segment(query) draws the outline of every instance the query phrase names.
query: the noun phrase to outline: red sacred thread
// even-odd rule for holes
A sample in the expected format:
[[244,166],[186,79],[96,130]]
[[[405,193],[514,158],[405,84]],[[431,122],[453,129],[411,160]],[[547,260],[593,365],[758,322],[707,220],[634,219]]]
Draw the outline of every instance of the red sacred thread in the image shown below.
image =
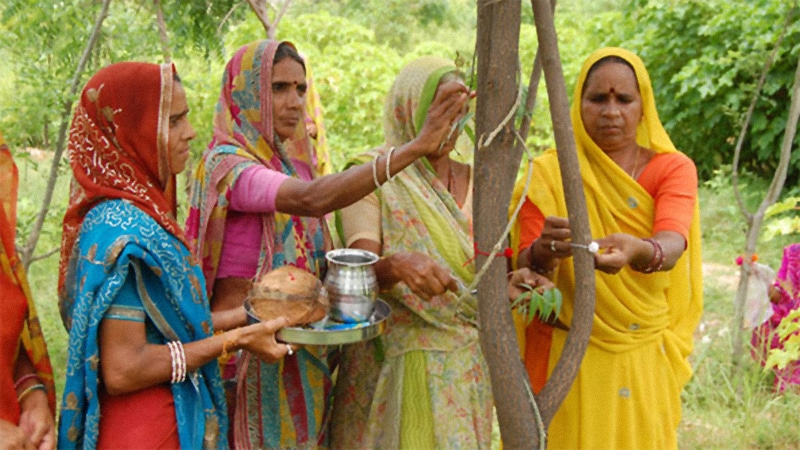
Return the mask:
[[[490,256],[492,254],[479,250],[477,241],[473,244],[474,250],[474,256],[465,262],[462,267],[466,266],[475,260],[478,255]],[[513,256],[513,248],[507,247],[502,250],[501,256],[506,257],[504,258],[511,259]]]

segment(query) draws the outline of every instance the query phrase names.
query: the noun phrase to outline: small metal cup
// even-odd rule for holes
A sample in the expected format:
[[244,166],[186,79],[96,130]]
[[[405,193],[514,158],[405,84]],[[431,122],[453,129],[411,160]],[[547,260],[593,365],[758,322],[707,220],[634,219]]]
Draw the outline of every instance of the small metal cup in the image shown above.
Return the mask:
[[345,323],[368,322],[370,317],[374,310],[379,288],[373,265],[380,259],[376,254],[365,250],[355,249],[338,249],[326,253],[329,268],[323,284],[329,295],[330,305],[329,317],[334,320]]

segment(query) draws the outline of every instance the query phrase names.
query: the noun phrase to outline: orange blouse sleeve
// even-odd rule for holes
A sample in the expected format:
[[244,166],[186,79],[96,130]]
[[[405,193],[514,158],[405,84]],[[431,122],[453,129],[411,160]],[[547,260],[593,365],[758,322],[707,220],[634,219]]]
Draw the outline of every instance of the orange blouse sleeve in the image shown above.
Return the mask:
[[545,218],[540,210],[530,199],[526,197],[518,215],[518,219],[520,223],[520,238],[518,252],[530,246],[533,241],[539,237],[544,226]]
[[655,215],[653,227],[653,234],[662,231],[676,231],[688,240],[689,230],[692,222],[697,195],[698,178],[695,165],[692,160],[681,152],[657,154],[648,164],[637,182],[655,199]]
[[[639,184],[655,199],[655,215],[652,234],[662,231],[676,231],[687,240],[692,221],[697,194],[698,179],[695,165],[692,160],[681,152],[658,154],[651,159],[638,179]],[[519,251],[525,249],[540,235],[544,225],[545,217],[536,205],[526,198],[519,214],[520,226],[520,236]]]

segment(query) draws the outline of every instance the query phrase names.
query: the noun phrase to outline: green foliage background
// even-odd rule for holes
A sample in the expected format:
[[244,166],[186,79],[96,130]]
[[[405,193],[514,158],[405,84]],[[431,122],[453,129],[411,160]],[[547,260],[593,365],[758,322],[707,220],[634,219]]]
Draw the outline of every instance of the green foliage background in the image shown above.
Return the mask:
[[[592,32],[605,36],[601,44],[624,46],[639,54],[646,63],[653,82],[661,117],[676,146],[694,159],[703,178],[708,179],[719,166],[732,161],[734,146],[744,120],[744,115],[753,97],[757,83],[793,5],[791,1],[761,0],[745,2],[722,0],[655,1],[633,1],[618,11],[605,14],[591,25]],[[777,164],[788,114],[789,96],[800,52],[800,11],[795,11],[767,78],[754,112],[748,136],[741,152],[742,167],[759,175],[771,177]],[[794,152],[787,185],[794,188],[800,174],[800,154]],[[794,138],[795,148],[800,142],[800,134]]]
[[[581,63],[586,55],[602,45],[623,46],[641,55],[653,79],[660,115],[676,145],[694,159],[703,180],[704,259],[727,268],[743,246],[745,225],[731,199],[730,176],[734,145],[757,81],[794,0],[579,0],[559,2],[555,17],[567,88],[570,95]],[[455,59],[458,54],[472,59],[477,25],[474,0],[295,0],[279,25],[278,38],[292,40],[309,61],[325,110],[325,121],[334,167],[341,167],[346,159],[381,143],[383,99],[400,67],[417,56],[429,53]],[[20,194],[18,242],[26,239],[43,194],[49,160],[39,160],[23,150],[30,147],[54,151],[64,108],[76,99],[67,96],[73,74],[101,5],[99,0],[46,1],[42,0],[3,0],[0,11],[0,127],[16,156],[23,181]],[[747,372],[744,394],[740,382],[724,375],[729,343],[722,338],[732,312],[732,288],[714,276],[707,279],[706,335],[699,336],[693,364],[698,372],[686,392],[686,416],[680,432],[686,448],[750,446],[789,449],[800,440],[798,433],[777,433],[800,404],[797,398],[771,398],[768,379],[757,367]],[[211,138],[211,121],[224,63],[239,46],[267,35],[244,0],[162,0],[173,59],[184,81],[197,137],[191,148],[197,159]],[[761,200],[766,184],[762,178],[773,174],[788,114],[789,92],[800,51],[800,14],[794,14],[757,105],[743,155],[745,200],[752,206]],[[113,0],[98,43],[79,82],[80,86],[100,67],[119,60],[164,61],[152,1]],[[67,336],[56,317],[57,255],[33,263],[29,274],[56,367],[56,379],[62,382]],[[784,203],[777,210],[761,251],[761,260],[777,267],[782,246],[797,236],[796,208],[800,155],[794,151]],[[56,193],[36,255],[56,251],[60,243],[60,222],[67,202],[68,169],[63,161]],[[540,83],[527,145],[535,152],[554,146],[544,81]],[[527,84],[537,45],[529,1],[523,1],[520,49],[521,80]]]

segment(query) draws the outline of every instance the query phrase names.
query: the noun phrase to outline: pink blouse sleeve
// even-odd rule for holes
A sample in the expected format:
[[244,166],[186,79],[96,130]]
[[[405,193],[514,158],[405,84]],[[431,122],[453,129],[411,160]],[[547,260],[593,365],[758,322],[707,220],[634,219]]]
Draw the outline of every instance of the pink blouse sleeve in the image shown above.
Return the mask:
[[244,170],[239,176],[231,190],[229,209],[235,211],[250,213],[268,213],[275,212],[275,202],[279,186],[291,176],[267,168],[262,165],[256,164]]

